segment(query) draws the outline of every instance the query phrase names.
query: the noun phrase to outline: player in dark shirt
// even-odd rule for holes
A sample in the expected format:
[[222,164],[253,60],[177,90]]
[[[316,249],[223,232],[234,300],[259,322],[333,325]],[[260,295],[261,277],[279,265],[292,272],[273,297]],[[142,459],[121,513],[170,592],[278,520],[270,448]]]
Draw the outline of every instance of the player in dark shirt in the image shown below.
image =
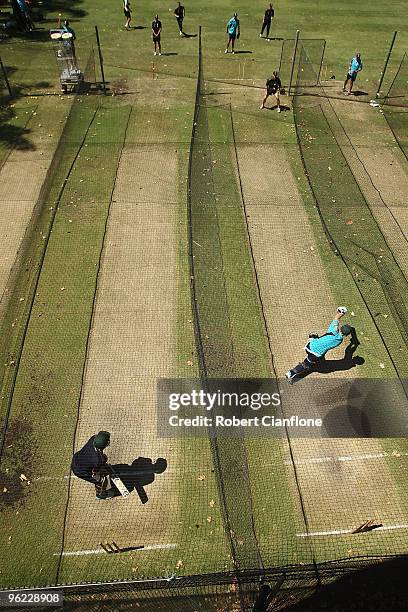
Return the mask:
[[98,499],[107,499],[115,494],[113,487],[108,491],[101,491],[101,485],[104,479],[106,470],[107,458],[103,451],[110,443],[110,433],[105,431],[101,431],[96,435],[92,436],[82,448],[74,454],[72,461],[71,468],[74,474],[79,478],[95,485]]
[[154,55],[156,56],[157,55],[161,56],[161,36],[162,24],[160,20],[158,15],[155,15],[155,19],[152,23],[152,36],[154,44]]
[[269,3],[269,7],[266,10],[264,15],[260,37],[262,37],[265,29],[266,29],[266,37],[268,40],[269,36],[270,29],[274,16],[274,12],[273,5]]
[[276,99],[277,103],[277,111],[281,113],[280,100],[280,92],[282,85],[277,71],[274,71],[272,75],[266,82],[266,93],[261,105],[260,108],[261,109],[265,108],[265,102],[269,96],[274,95]]
[[183,21],[185,14],[185,7],[179,2],[178,1],[178,5],[174,11],[174,16],[175,14],[178,23],[179,31],[180,36],[183,35]]

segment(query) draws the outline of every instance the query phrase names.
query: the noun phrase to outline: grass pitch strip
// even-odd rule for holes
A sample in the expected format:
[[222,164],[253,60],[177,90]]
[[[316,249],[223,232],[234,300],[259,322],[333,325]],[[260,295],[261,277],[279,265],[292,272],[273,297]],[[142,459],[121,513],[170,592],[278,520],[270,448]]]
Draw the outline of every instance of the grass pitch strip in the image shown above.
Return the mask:
[[[10,485],[9,496],[3,494],[2,556],[10,555],[11,561],[2,576],[5,584],[26,584],[31,574],[32,562],[30,555],[13,554],[13,550],[37,550],[36,564],[41,568],[39,583],[46,584],[55,579],[58,557],[52,557],[49,551],[60,546],[68,481],[63,479],[68,473],[72,449],[73,429],[76,419],[85,353],[93,302],[98,264],[119,156],[129,115],[129,107],[114,109],[88,107],[78,98],[77,105],[61,144],[59,172],[50,182],[48,196],[44,204],[45,208],[57,207],[27,326],[10,408],[1,463],[1,480]],[[19,481],[19,476],[26,473],[31,485]],[[41,479],[46,474],[53,477]],[[69,168],[68,176],[63,173]],[[64,187],[60,194],[62,180]]]

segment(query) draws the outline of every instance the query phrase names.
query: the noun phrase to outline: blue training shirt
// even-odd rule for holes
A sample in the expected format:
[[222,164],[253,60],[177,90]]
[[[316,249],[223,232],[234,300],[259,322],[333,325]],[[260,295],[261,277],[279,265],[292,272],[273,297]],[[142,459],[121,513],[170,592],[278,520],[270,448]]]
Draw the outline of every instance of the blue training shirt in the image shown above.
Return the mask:
[[358,61],[356,57],[353,57],[351,61],[350,69],[350,73],[352,73],[359,72],[361,69],[362,71],[362,60]]
[[228,27],[228,32],[231,36],[232,35],[236,34],[238,24],[237,23],[236,19],[233,17],[228,21],[227,29]]
[[309,342],[308,348],[310,352],[319,357],[324,356],[328,351],[337,347],[341,344],[343,340],[343,336],[339,330],[340,328],[340,324],[338,320],[334,319],[330,324],[327,331],[327,334],[319,338],[313,339]]

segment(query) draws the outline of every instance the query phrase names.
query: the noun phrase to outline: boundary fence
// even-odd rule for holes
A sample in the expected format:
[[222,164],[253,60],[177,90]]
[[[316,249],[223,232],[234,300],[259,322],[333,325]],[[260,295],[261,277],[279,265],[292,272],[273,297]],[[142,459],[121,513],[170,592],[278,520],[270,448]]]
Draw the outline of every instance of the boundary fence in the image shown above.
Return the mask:
[[[62,592],[65,604],[72,610],[102,611],[115,609],[120,610],[136,608],[145,612],[211,612],[264,612],[283,609],[306,610],[328,609],[326,603],[333,597],[336,604],[349,603],[357,599],[361,602],[371,599],[378,609],[404,609],[392,604],[392,596],[399,598],[401,591],[391,592],[397,586],[403,588],[408,562],[408,556],[389,556],[364,559],[343,559],[335,562],[319,564],[317,580],[316,566],[310,565],[229,572],[181,577],[160,578],[142,581],[123,581],[50,586],[42,588],[37,592]],[[381,596],[389,589],[389,599],[381,602]],[[312,602],[309,608],[308,599]]]

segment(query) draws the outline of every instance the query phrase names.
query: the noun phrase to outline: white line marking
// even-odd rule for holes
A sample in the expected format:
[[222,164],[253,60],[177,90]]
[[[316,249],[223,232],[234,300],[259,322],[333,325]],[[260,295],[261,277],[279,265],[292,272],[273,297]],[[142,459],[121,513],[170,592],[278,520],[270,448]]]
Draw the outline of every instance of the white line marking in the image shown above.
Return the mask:
[[[380,459],[388,457],[395,458],[408,457],[408,453],[399,453],[385,453],[369,454],[350,456],[345,456],[333,457],[329,456],[295,460],[294,463],[296,465],[301,465],[314,464],[336,462],[346,462],[367,460]],[[287,465],[291,465],[293,461],[287,460],[283,461]]]
[[[102,548],[101,549],[89,550],[70,551],[66,551],[62,552],[62,556],[76,556],[98,554],[108,554]],[[147,545],[142,548],[135,549],[135,552],[141,552],[146,550],[167,549],[172,549],[177,548],[178,544],[153,544],[151,545]],[[59,556],[61,553],[54,553],[53,556]]]
[[[61,480],[68,479],[71,477],[68,475],[59,477],[47,476],[42,476],[34,478],[32,482],[42,481],[57,480]],[[71,478],[76,479],[80,479],[73,475],[72,473]]]
[[[299,537],[326,536],[329,535],[340,535],[344,534],[357,535],[359,534],[352,534],[353,528],[349,529],[326,531],[306,533],[297,533],[296,536]],[[371,530],[370,533],[386,530],[404,529],[408,529],[408,524],[402,524],[400,525],[396,525],[382,526]],[[363,533],[369,533],[368,532],[360,532]]]

